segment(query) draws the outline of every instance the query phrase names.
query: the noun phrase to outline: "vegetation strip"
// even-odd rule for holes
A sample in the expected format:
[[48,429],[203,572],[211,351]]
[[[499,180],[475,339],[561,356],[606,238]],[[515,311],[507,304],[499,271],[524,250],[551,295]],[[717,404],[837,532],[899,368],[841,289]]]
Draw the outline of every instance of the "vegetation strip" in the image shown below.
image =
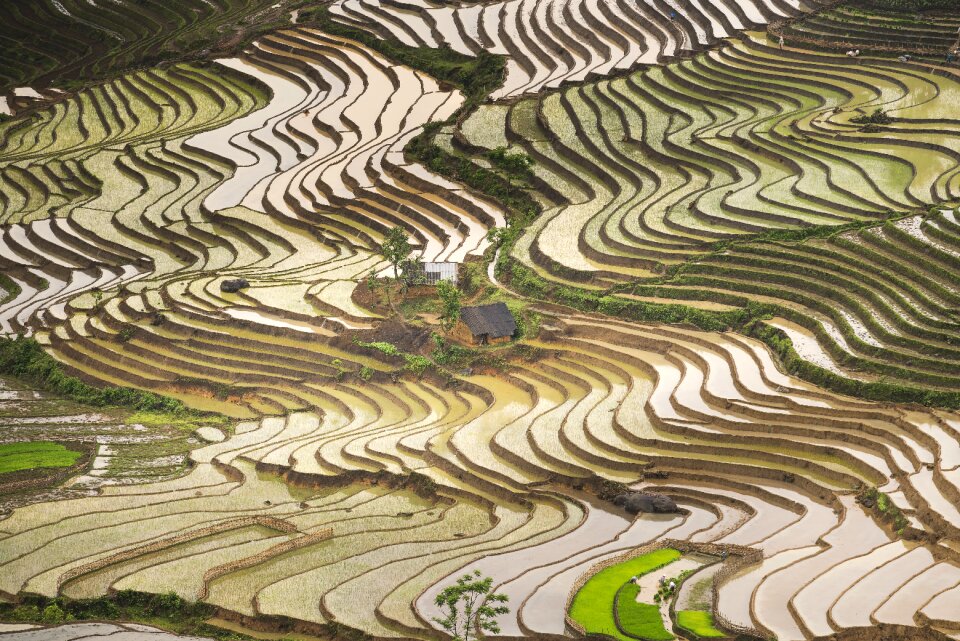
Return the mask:
[[0,474],[8,473],[28,469],[67,467],[72,466],[83,453],[68,449],[65,445],[51,442],[30,442],[26,443],[12,443],[0,444]]

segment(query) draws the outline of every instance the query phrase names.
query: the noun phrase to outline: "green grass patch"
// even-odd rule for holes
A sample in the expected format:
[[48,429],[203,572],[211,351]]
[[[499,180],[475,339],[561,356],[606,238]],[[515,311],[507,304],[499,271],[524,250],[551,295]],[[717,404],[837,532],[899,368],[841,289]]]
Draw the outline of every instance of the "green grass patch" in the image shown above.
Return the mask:
[[715,627],[711,612],[695,610],[683,610],[676,612],[676,619],[678,627],[688,632],[697,637],[704,638],[722,638],[728,636],[727,634]]
[[619,629],[629,637],[655,641],[670,641],[675,637],[664,627],[660,609],[657,605],[637,602],[639,587],[632,583],[628,583],[618,591],[616,602],[616,619]]
[[681,554],[677,549],[664,548],[602,570],[588,580],[575,596],[570,608],[570,617],[584,627],[586,632],[605,634],[621,639],[631,639],[618,631],[614,610],[618,592],[632,577],[642,575],[658,569],[680,558]]
[[30,469],[68,467],[72,465],[82,456],[81,452],[71,450],[62,444],[46,441],[28,442],[4,444],[0,444],[0,474]]
[[429,359],[423,356],[404,352],[391,343],[382,341],[370,342],[365,342],[354,339],[354,344],[358,346],[367,348],[374,349],[388,356],[399,357],[404,360],[404,370],[411,372],[417,375],[421,375],[432,363]]

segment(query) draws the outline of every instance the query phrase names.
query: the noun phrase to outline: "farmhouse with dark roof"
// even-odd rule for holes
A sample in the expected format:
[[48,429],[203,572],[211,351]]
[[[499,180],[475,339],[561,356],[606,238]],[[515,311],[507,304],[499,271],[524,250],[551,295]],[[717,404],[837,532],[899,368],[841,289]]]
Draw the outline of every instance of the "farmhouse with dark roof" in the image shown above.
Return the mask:
[[461,308],[460,319],[451,332],[454,338],[462,342],[477,345],[506,343],[512,339],[517,329],[516,322],[506,305],[502,302]]

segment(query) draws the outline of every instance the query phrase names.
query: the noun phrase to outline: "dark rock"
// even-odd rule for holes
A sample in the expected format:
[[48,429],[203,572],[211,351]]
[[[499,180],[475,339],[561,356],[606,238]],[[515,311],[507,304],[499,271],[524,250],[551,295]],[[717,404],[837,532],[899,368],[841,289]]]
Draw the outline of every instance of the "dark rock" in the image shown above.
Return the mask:
[[242,278],[238,278],[236,279],[228,279],[221,282],[220,287],[221,291],[227,293],[235,293],[250,286],[247,280]]
[[637,492],[626,493],[621,494],[613,498],[613,503],[618,506],[623,507],[629,514],[648,513],[675,513],[679,511],[678,507],[674,501],[665,495]]

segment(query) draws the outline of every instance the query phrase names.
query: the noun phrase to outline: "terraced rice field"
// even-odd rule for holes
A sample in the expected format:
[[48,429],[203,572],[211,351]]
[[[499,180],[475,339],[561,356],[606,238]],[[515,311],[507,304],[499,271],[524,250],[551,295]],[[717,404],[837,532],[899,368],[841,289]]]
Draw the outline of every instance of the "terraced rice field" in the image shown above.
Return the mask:
[[[465,102],[462,93],[360,44],[305,26],[264,35],[233,59],[130,73],[0,127],[2,193],[0,330],[31,335],[70,373],[90,383],[148,389],[233,418],[231,434],[203,432],[185,474],[103,487],[88,496],[24,505],[0,521],[0,594],[87,597],[128,589],[203,600],[239,624],[292,622],[309,634],[356,629],[378,639],[435,638],[436,595],[466,570],[478,570],[509,598],[510,612],[499,618],[503,638],[572,636],[568,606],[598,569],[658,549],[676,550],[675,571],[692,571],[677,596],[689,623],[786,641],[813,639],[884,623],[960,637],[960,414],[952,410],[844,397],[785,374],[763,343],[743,335],[590,315],[500,291],[539,320],[519,349],[503,348],[501,366],[415,375],[401,358],[371,347],[385,330],[383,309],[366,309],[354,292],[369,276],[391,272],[377,249],[391,228],[402,228],[424,260],[461,262],[490,256],[487,232],[510,218],[498,203],[407,159],[403,147],[430,123],[446,122]],[[456,154],[505,146],[530,154],[545,212],[521,235],[510,257],[556,283],[609,288],[619,296],[696,299],[709,288],[731,306],[757,295],[784,308],[779,323],[803,350],[803,331],[840,372],[870,361],[887,376],[951,390],[956,215],[942,203],[957,198],[956,80],[922,66],[863,59],[856,66],[820,53],[776,50],[748,36],[674,63],[481,108],[444,129]],[[632,67],[636,59],[613,55],[615,42],[664,57],[806,7],[768,4],[652,4],[619,21],[627,5],[335,3],[338,19],[418,44],[508,50],[511,63],[501,98]],[[571,41],[558,16],[596,35],[565,70],[527,65],[511,34],[530,15],[538,38]],[[601,480],[666,495],[680,507],[677,513],[631,515],[595,495]],[[875,487],[903,513],[896,530],[855,496]],[[865,133],[851,118],[880,105],[896,118],[887,130]],[[851,223],[850,230],[800,242],[776,241],[770,234]],[[659,266],[682,266],[653,293],[635,287]],[[22,408],[0,425],[5,435],[35,424]],[[883,223],[888,213],[935,205],[936,210]],[[616,622],[615,580],[602,619]],[[229,294],[219,285],[239,276],[250,286]],[[615,35],[598,25],[599,15],[620,26]],[[663,609],[664,633],[680,634]],[[637,585],[645,598],[656,570]]]
[[[681,263],[719,241],[755,234],[879,219],[887,213],[958,198],[960,174],[953,137],[938,132],[956,128],[955,102],[960,92],[960,82],[917,68],[864,59],[852,67],[845,57],[780,51],[757,39],[745,39],[681,62],[638,72],[621,78],[579,85],[515,103],[496,119],[486,106],[473,114],[459,132],[467,143],[481,147],[493,144],[489,128],[503,127],[501,137],[532,157],[544,192],[561,197],[564,204],[548,209],[515,251],[516,258],[549,278],[587,280],[601,286],[651,274],[656,268]],[[879,108],[897,119],[888,129],[870,134],[852,119]],[[469,138],[472,131],[484,131],[487,138]],[[577,246],[565,241],[576,234]]]
[[59,498],[72,498],[94,494],[103,485],[127,485],[161,480],[182,475],[188,469],[188,452],[206,437],[212,439],[223,436],[222,431],[201,421],[182,420],[154,413],[134,413],[113,409],[92,410],[88,407],[37,389],[13,379],[0,376],[0,509],[5,513],[20,505]]
[[[852,67],[845,57],[774,49],[754,38],[685,61],[610,80],[578,86],[504,107],[481,107],[464,122],[454,138],[483,149],[506,142],[535,159],[540,193],[555,200],[514,248],[513,257],[547,280],[596,288],[613,287],[628,299],[730,309],[754,302],[769,305],[805,359],[846,377],[955,391],[955,354],[949,351],[957,325],[951,314],[956,235],[953,210],[910,216],[882,225],[869,225],[895,213],[958,200],[960,175],[956,154],[956,102],[960,87],[955,76],[940,77],[921,67],[864,59]],[[789,242],[789,233],[805,235],[813,229],[850,223],[861,228],[803,242]],[[853,119],[882,108],[894,121],[871,133]],[[727,244],[750,235],[774,235],[770,241]],[[566,242],[575,233],[579,243]]]
[[944,53],[958,43],[960,18],[947,11],[937,15],[924,15],[921,19],[913,15],[877,10],[870,7],[840,6],[788,25],[782,30],[783,36],[793,44],[810,47],[859,48],[864,51],[880,49],[908,52],[940,63],[944,61]]
[[65,81],[98,79],[141,66],[153,65],[164,60],[192,54],[198,50],[240,38],[253,23],[276,21],[282,16],[284,7],[294,4],[288,1],[258,0],[252,2],[233,0],[185,0],[96,3],[77,0],[44,0],[10,5],[0,28],[0,42],[7,54],[0,63],[0,94],[22,85],[56,86]]
[[795,15],[808,9],[807,3],[790,0],[753,0],[737,2],[625,2],[506,0],[486,3],[407,0],[386,3],[379,0],[336,0],[329,8],[334,19],[410,46],[447,47],[468,55],[483,50],[507,56],[507,77],[503,87],[491,94],[494,99],[514,97],[621,72],[700,49],[738,31]]

